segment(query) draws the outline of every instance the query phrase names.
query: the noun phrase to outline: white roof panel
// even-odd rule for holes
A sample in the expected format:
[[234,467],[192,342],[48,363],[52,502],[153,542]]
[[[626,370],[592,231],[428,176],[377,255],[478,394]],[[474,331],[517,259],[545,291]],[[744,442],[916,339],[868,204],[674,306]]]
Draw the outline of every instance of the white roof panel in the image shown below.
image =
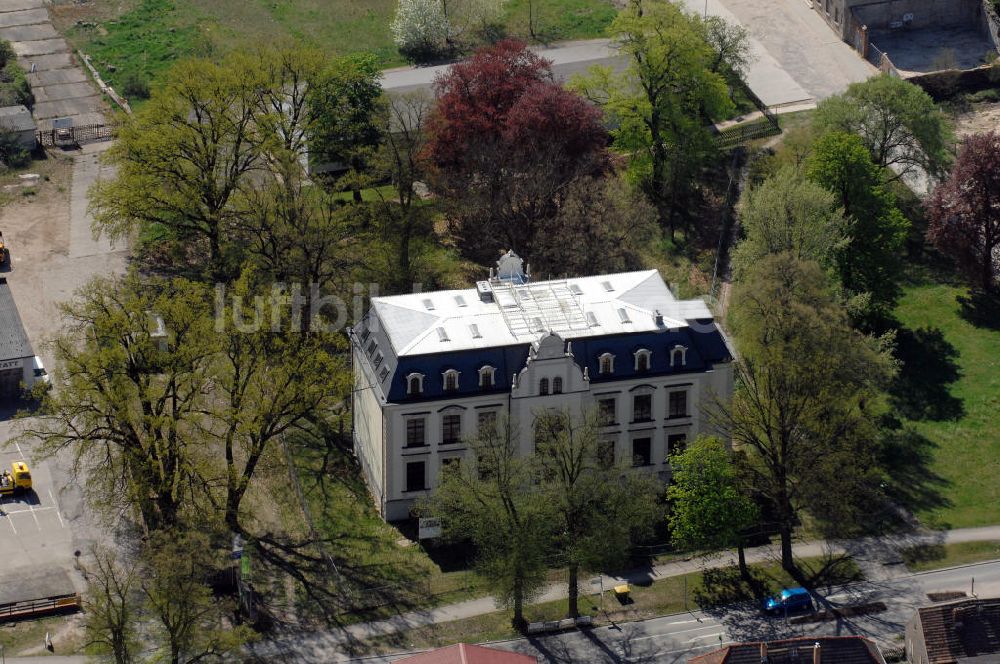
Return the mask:
[[[495,302],[483,302],[476,288],[373,298],[373,306],[398,356],[417,355],[515,345],[537,341],[547,331],[556,332],[567,339],[653,331],[664,328],[656,324],[656,312],[663,314],[665,328],[685,327],[687,320],[712,317],[703,300],[679,301],[675,299],[656,270],[517,284],[490,281]],[[432,297],[435,307],[433,314],[426,309],[423,301]],[[450,341],[442,343],[440,328]],[[469,334],[474,325],[481,335]],[[609,282],[613,289],[609,291],[604,283]],[[628,314],[623,317],[618,311],[622,309]],[[589,321],[596,318],[597,327]]]

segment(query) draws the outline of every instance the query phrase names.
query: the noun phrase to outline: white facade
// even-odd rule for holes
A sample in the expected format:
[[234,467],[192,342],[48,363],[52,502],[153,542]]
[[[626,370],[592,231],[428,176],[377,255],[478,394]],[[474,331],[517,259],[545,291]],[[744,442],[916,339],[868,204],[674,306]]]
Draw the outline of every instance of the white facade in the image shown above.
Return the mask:
[[[467,439],[475,435],[482,418],[509,418],[523,454],[532,454],[534,417],[540,410],[563,409],[579,415],[591,410],[601,414],[603,438],[613,447],[615,463],[629,463],[669,480],[668,453],[675,447],[710,429],[702,407],[715,399],[728,400],[732,389],[731,355],[720,330],[705,316],[704,304],[678,303],[671,308],[669,292],[656,272],[585,278],[607,294],[617,284],[634,284],[615,293],[614,297],[627,296],[637,288],[650,299],[648,311],[633,303],[630,313],[640,330],[622,330],[620,317],[614,315],[616,328],[605,333],[590,327],[584,330],[539,331],[520,344],[501,338],[498,348],[468,347],[457,336],[465,313],[479,318],[504,304],[481,300],[475,289],[465,293],[462,313],[435,306],[436,321],[417,315],[419,322],[405,335],[377,326],[408,323],[378,313],[415,297],[445,300],[441,292],[376,300],[368,319],[352,331],[355,386],[353,406],[355,449],[380,512],[390,521],[408,518],[414,502],[436,486],[441,468],[452,460],[470,455]],[[597,290],[587,289],[580,296],[583,312],[614,308],[609,296],[593,303]],[[400,354],[394,344],[403,338],[410,346],[443,345],[436,353]],[[445,326],[449,331],[447,340],[429,342],[416,328],[432,330]],[[477,345],[484,336],[498,337],[521,332],[515,326],[504,326],[474,339]],[[664,314],[695,311],[697,317],[688,321],[676,316],[665,325]],[[484,306],[468,311],[473,301]],[[650,282],[658,282],[659,288],[651,292]],[[454,291],[448,291],[446,299],[454,301]],[[602,355],[615,358],[602,364]]]

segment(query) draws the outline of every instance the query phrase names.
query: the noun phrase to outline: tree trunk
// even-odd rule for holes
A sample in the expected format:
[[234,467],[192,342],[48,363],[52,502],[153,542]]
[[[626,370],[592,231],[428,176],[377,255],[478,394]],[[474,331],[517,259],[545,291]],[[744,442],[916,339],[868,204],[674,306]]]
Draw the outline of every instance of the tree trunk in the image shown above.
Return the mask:
[[568,607],[568,617],[575,618],[579,617],[578,600],[579,591],[578,586],[579,565],[575,563],[569,565]]
[[744,545],[742,541],[738,545],[737,549],[738,555],[738,563],[741,576],[745,581],[750,581],[751,577],[747,565]]
[[780,527],[781,551],[782,567],[787,571],[791,572],[795,570],[795,566],[792,551],[792,529],[787,520],[782,520]]
[[525,622],[523,614],[523,583],[521,578],[517,577],[514,582],[513,597],[514,604],[513,607],[514,613],[512,622],[515,628],[521,629]]

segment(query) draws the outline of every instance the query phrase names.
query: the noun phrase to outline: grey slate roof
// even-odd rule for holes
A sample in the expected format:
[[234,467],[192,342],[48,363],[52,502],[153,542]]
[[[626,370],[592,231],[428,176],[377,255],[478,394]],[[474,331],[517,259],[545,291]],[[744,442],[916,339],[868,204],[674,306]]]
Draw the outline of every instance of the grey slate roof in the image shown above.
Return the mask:
[[23,326],[8,284],[5,278],[0,278],[0,361],[32,357],[34,353],[29,340]]
[[21,132],[22,131],[33,131],[37,128],[29,110],[24,105],[8,106],[0,108],[0,127],[9,131]]

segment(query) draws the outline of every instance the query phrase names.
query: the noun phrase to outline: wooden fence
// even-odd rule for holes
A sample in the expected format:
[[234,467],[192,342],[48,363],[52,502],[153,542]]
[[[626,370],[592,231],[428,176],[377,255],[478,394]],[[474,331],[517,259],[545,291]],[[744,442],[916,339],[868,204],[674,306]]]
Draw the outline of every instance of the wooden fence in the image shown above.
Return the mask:
[[0,605],[0,623],[5,622],[38,617],[60,613],[74,612],[81,609],[81,596],[76,594],[58,596],[3,605]]
[[[85,125],[71,127],[63,129],[53,129],[42,131],[38,131],[36,136],[39,144],[43,146],[52,146],[68,144],[81,144],[106,141],[112,140],[121,124],[117,122]],[[62,132],[68,132],[68,136],[64,136]]]

